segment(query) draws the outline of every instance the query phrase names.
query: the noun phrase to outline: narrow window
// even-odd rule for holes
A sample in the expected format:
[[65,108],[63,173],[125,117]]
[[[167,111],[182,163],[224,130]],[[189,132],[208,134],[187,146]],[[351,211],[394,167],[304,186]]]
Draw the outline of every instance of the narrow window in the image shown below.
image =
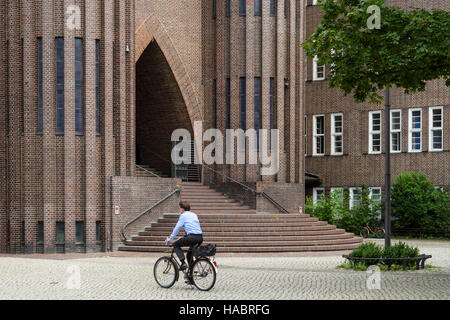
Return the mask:
[[96,92],[96,130],[97,134],[101,134],[100,125],[100,40],[96,40]]
[[270,147],[272,151],[272,132],[271,130],[275,128],[275,123],[274,112],[275,114],[274,107],[274,79],[272,76],[269,81],[270,81],[269,86],[269,113],[270,111],[269,117],[270,137]]
[[350,195],[350,209],[361,204],[361,189],[359,188],[351,188],[349,189]]
[[344,114],[341,113],[337,114],[332,114],[331,117],[331,154],[334,155],[342,155],[343,153],[343,115]]
[[[369,188],[369,197],[373,200],[376,205],[378,205],[381,203],[382,199],[381,188],[379,187],[373,187]],[[379,216],[378,214],[378,219],[381,220],[381,206],[378,210]]]
[[64,133],[64,38],[55,38],[56,54],[56,133]]
[[443,149],[443,107],[431,107],[429,113],[429,151],[442,151]]
[[226,120],[226,129],[230,129],[231,127],[231,89],[230,78],[227,78],[226,81],[226,113],[227,111]]
[[313,203],[316,204],[321,200],[322,196],[326,195],[325,194],[325,192],[324,188],[313,188]]
[[78,133],[83,133],[83,40],[80,38],[76,38],[75,41],[75,131]]
[[270,0],[270,14],[271,16],[275,16],[276,15],[277,7],[277,0]]
[[324,80],[325,78],[325,65],[318,65],[318,58],[316,55],[313,60],[313,81],[317,81]]
[[84,222],[82,221],[76,221],[76,243],[80,244],[84,243]]
[[37,64],[38,86],[38,133],[42,133],[43,131],[43,52],[42,39],[40,36],[37,40],[37,47],[38,53],[37,58],[38,56]]
[[213,81],[213,128],[217,128],[217,82],[215,78]]
[[261,16],[261,0],[254,0],[254,15],[257,16]]
[[213,0],[212,7],[212,11],[213,9],[212,15],[213,19],[216,19],[217,15],[217,0]]
[[422,109],[409,109],[409,152],[421,152],[422,148]]
[[391,141],[391,152],[393,153],[397,153],[401,152],[401,110],[392,110],[391,113],[391,119],[390,123],[391,127],[391,135],[390,133]]
[[323,115],[315,115],[313,118],[313,155],[316,156],[320,156],[325,154],[325,127],[324,129],[325,120],[324,122],[325,116]]
[[226,17],[230,17],[231,13],[231,0],[226,0]]
[[382,128],[381,119],[381,111],[371,111],[373,112],[369,112],[369,153],[372,154],[377,154],[381,153],[381,132]]
[[96,221],[96,242],[99,243],[101,242],[101,221]]
[[259,77],[255,77],[254,80],[254,126],[257,136],[257,149],[259,152],[259,132],[262,127],[261,106],[262,101],[261,100],[261,78]]
[[284,8],[284,14],[285,18],[289,18],[290,12],[290,0],[284,0],[285,3]]
[[56,244],[64,244],[65,242],[65,223],[63,222],[56,222]]
[[246,130],[246,78],[241,76],[240,81],[240,125],[241,129]]
[[38,229],[38,235],[37,244],[43,244],[44,242],[44,225],[43,221],[38,221],[37,227]]
[[246,0],[240,0],[240,6],[239,10],[240,16],[245,16],[246,14]]

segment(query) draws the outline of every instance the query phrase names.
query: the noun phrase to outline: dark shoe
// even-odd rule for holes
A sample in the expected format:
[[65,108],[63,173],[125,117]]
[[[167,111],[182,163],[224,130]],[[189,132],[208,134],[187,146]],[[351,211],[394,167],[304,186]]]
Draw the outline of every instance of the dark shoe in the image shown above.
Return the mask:
[[180,267],[180,271],[183,271],[187,269],[187,264],[184,262],[183,262]]

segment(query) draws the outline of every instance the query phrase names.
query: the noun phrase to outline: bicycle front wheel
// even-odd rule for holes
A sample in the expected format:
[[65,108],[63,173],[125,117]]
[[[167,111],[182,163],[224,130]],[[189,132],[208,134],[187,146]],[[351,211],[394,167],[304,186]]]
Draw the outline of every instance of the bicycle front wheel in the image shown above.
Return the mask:
[[209,259],[199,259],[195,261],[195,262],[192,268],[191,274],[194,285],[201,291],[208,291],[213,288],[216,281],[216,270],[215,268]]
[[176,281],[177,276],[178,272],[178,268],[176,264],[171,257],[162,257],[157,260],[154,266],[154,276],[155,280],[158,284],[160,286],[164,288],[169,288],[173,286]]
[[384,238],[385,236],[385,230],[383,229],[379,229],[376,234],[378,238]]

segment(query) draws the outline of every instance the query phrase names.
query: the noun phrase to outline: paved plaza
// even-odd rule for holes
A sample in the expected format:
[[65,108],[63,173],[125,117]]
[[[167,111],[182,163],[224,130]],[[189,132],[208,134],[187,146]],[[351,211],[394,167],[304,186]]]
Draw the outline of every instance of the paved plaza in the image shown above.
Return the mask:
[[[450,299],[450,241],[406,241],[418,247],[422,253],[430,254],[434,256],[427,263],[437,267],[418,271],[380,272],[380,289],[368,289],[367,280],[371,275],[366,272],[339,269],[335,267],[343,262],[342,253],[315,253],[277,254],[260,256],[239,254],[217,256],[219,271],[216,286],[209,292],[201,292],[194,287],[186,285],[181,279],[170,289],[161,289],[154,281],[152,272],[154,263],[161,254],[120,253],[83,255],[58,255],[0,256],[0,299],[190,299],[197,300],[220,299],[250,300],[309,299]],[[77,275],[77,269],[80,277],[79,288],[73,280]]]

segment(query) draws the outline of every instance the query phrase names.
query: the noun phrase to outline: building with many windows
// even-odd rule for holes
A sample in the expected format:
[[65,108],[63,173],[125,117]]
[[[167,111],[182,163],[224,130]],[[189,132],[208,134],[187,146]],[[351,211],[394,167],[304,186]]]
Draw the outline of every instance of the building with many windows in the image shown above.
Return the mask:
[[[389,115],[385,115],[384,104],[376,105],[366,103],[356,104],[350,96],[344,97],[342,93],[334,89],[329,89],[326,78],[327,72],[326,66],[317,66],[317,60],[312,60],[305,84],[305,148],[306,171],[320,177],[308,183],[306,193],[316,201],[323,194],[327,195],[331,191],[345,187],[349,188],[350,208],[359,201],[360,188],[364,186],[368,188],[371,196],[379,201],[384,190],[385,145],[385,117],[390,116],[390,144],[392,180],[401,172],[408,171],[423,172],[437,185],[450,190],[450,90],[442,79],[428,83],[425,92],[406,95],[402,90],[395,88],[391,91],[391,110]],[[406,8],[411,7],[436,8],[450,10],[449,1],[414,1],[392,0],[388,4]],[[320,21],[320,6],[313,4],[306,7],[306,36],[311,35]]]
[[[383,190],[384,144],[383,131],[384,115],[381,107],[367,104],[356,105],[351,98],[327,87],[327,67],[318,65],[316,59],[306,59],[300,45],[320,21],[320,7],[315,0],[71,0],[6,0],[0,2],[0,179],[0,252],[89,252],[115,249],[120,242],[122,229],[131,219],[179,185],[181,179],[195,179],[249,203],[258,212],[279,212],[279,207],[261,198],[250,197],[230,181],[239,181],[258,192],[263,191],[290,212],[301,212],[306,194],[317,197],[334,189],[350,186],[352,205],[357,203],[361,185],[370,186],[373,197],[381,197]],[[426,92],[406,96],[399,90],[392,90],[392,158],[394,174],[408,170],[424,171],[438,185],[449,187],[449,101],[450,91],[440,80],[429,84]],[[192,135],[197,122],[203,123],[203,129],[279,129],[279,169],[275,175],[261,175],[262,164],[215,164],[211,170],[204,167],[175,167],[171,161],[172,135],[175,129],[184,128]],[[388,1],[393,4],[444,8],[449,11],[449,1]],[[246,143],[232,150],[232,154],[243,153],[248,159],[250,145]],[[138,175],[144,171],[166,178],[144,179]],[[160,210],[176,210],[176,200]],[[270,143],[265,150],[258,146],[259,154],[272,148]]]

